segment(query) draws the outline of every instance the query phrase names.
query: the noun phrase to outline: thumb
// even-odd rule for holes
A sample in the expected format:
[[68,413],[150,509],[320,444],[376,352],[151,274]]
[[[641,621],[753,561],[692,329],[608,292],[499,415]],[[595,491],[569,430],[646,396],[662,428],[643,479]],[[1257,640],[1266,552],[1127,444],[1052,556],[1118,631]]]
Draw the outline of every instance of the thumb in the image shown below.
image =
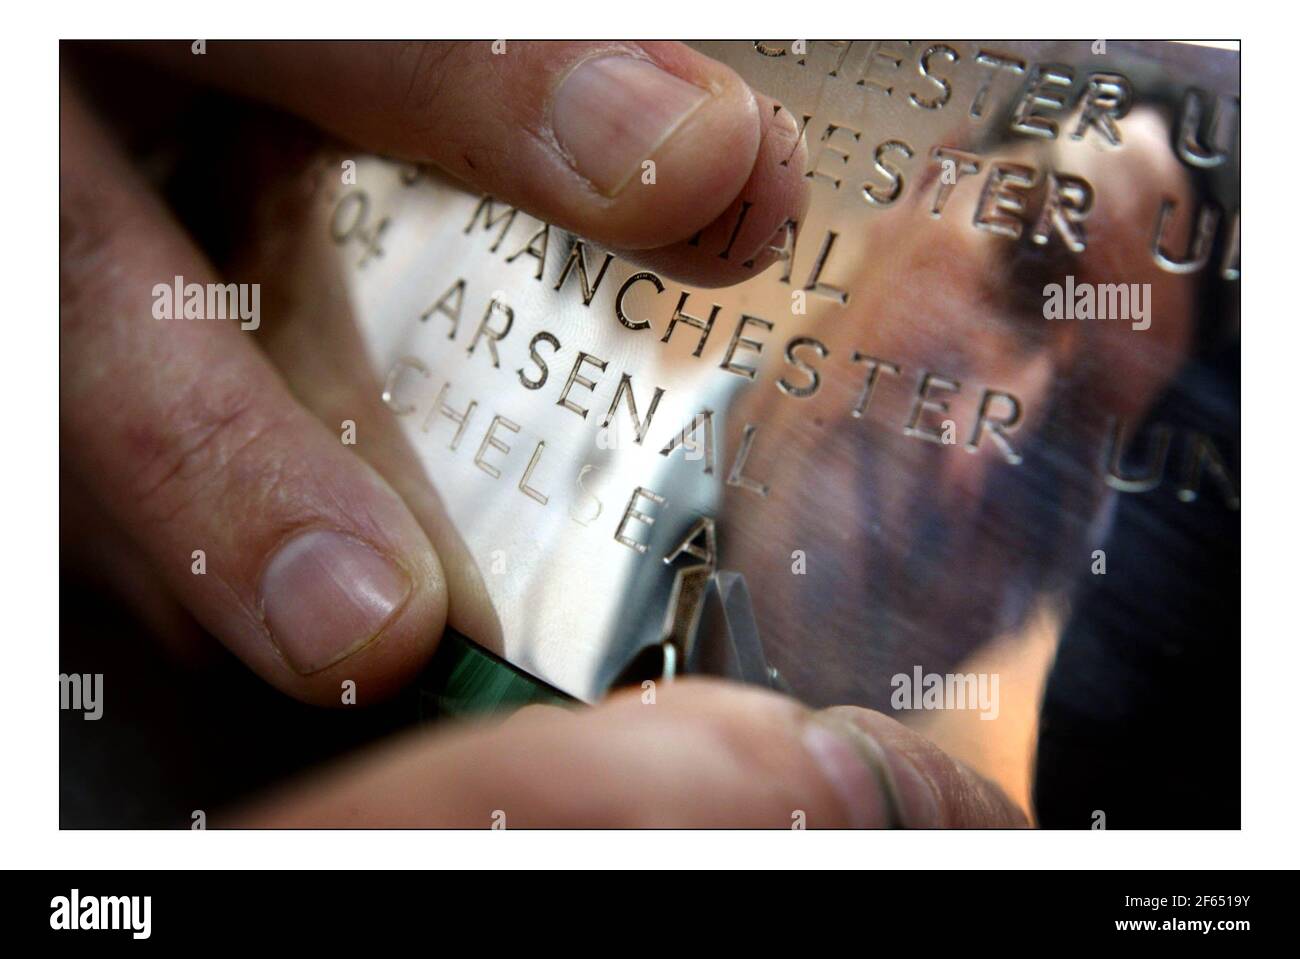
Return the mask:
[[235,323],[154,318],[155,283],[216,283],[216,275],[69,87],[63,89],[61,107],[60,222],[61,430],[69,469],[83,479],[114,526],[123,530],[193,616],[268,682],[303,700],[338,706],[343,682],[352,681],[365,702],[392,692],[421,668],[433,651],[445,621],[446,589],[441,566],[421,527],[394,489],[298,404],[269,362]]

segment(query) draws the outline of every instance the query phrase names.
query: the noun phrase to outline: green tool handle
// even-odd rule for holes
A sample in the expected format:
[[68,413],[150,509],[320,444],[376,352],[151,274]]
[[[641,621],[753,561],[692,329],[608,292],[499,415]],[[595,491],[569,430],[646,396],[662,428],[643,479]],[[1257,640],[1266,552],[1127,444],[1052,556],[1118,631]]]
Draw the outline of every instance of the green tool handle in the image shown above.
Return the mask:
[[514,666],[448,627],[430,664],[418,682],[419,715],[422,720],[429,720],[514,711],[529,704],[575,705],[577,701]]

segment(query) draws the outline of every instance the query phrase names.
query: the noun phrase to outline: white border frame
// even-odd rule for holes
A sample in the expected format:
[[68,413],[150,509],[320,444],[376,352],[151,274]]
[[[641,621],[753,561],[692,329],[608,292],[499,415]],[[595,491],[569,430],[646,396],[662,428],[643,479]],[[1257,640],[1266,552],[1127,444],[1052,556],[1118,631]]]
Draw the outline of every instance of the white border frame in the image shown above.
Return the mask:
[[[1186,2],[1171,22],[1167,8],[1126,5],[1121,15],[1089,20],[1076,9],[1035,8],[1029,26],[1018,11],[1016,36],[1158,36],[1172,28],[1191,35],[1244,36],[1243,85],[1247,138],[1242,174],[1250,256],[1242,289],[1244,326],[1243,429],[1242,755],[1243,827],[1240,832],[1147,831],[875,833],[763,832],[287,832],[59,831],[58,715],[53,692],[58,656],[58,379],[57,74],[60,37],[297,36],[331,26],[332,35],[398,36],[424,31],[447,37],[578,35],[662,34],[808,36],[852,34],[863,29],[862,8],[840,3],[792,15],[790,3],[749,2],[742,22],[726,6],[659,0],[651,5],[601,3],[598,13],[567,14],[512,2],[477,15],[466,5],[443,5],[423,23],[412,20],[410,4],[314,2],[310,18],[286,7],[235,0],[201,11],[156,0],[131,6],[78,3],[10,6],[2,67],[7,99],[10,229],[3,235],[11,338],[3,383],[7,454],[2,488],[8,527],[2,557],[8,631],[0,683],[0,727],[5,775],[0,797],[0,840],[5,866],[34,868],[499,867],[529,863],[616,868],[826,866],[858,867],[1223,868],[1297,866],[1296,694],[1289,682],[1300,674],[1290,571],[1294,567],[1296,434],[1285,400],[1300,347],[1290,281],[1297,273],[1283,208],[1294,173],[1296,120],[1289,115],[1293,52],[1281,49],[1288,32],[1239,3],[1226,17],[1221,3]],[[948,3],[870,9],[870,27],[889,36],[941,31],[963,38],[1002,28],[988,10]],[[1203,774],[1237,776],[1207,756]]]

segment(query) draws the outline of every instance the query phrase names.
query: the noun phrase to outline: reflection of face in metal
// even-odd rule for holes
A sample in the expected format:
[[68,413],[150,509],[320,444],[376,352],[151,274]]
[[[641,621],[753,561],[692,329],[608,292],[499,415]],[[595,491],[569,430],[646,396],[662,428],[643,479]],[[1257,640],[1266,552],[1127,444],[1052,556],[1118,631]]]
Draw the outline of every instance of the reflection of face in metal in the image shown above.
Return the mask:
[[[1124,148],[1104,155],[1090,142],[982,144],[984,180],[943,185],[943,161],[924,167],[913,189],[869,219],[869,228],[837,240],[851,301],[845,310],[825,311],[808,331],[823,362],[816,392],[798,404],[769,393],[749,415],[774,435],[787,434],[771,485],[799,492],[784,502],[775,527],[784,541],[823,556],[825,567],[760,612],[774,660],[796,689],[819,701],[886,702],[890,677],[918,662],[945,670],[958,664],[981,644],[1019,628],[1035,604],[1052,602],[1087,566],[1109,490],[1100,467],[1113,420],[1137,423],[1185,357],[1194,327],[1191,281],[1161,269],[1149,252],[1150,233],[1136,229],[1163,195],[1185,210],[1196,205],[1190,178],[1170,152],[1157,110],[1144,108],[1126,116]],[[1120,317],[1081,321],[1045,320],[1043,289],[1071,277],[1080,287],[1116,284],[1147,291],[1159,320],[1144,330]],[[1050,207],[1064,175],[1089,190],[1088,217],[1064,229],[1050,222]],[[822,636],[819,656],[788,655],[828,609],[831,620],[862,624],[854,637]],[[776,532],[770,525],[757,536],[735,531],[745,550],[768,550]],[[939,135],[969,157],[959,126]],[[1015,190],[1006,185],[1009,169],[1020,178]]]

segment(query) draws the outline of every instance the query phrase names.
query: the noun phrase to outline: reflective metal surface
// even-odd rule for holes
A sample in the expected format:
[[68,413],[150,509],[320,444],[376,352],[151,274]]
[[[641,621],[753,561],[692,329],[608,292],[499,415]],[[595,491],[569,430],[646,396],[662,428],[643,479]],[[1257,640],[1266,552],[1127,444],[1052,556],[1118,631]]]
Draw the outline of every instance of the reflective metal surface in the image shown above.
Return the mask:
[[[1209,430],[1161,423],[1152,411],[1188,366],[1232,350],[1239,334],[1238,56],[1174,44],[847,42],[701,44],[796,116],[807,140],[813,201],[805,221],[771,239],[789,255],[733,289],[690,289],[497,204],[384,160],[361,161],[357,188],[339,194],[331,234],[385,399],[463,544],[463,555],[491,614],[453,612],[453,625],[528,672],[581,699],[597,700],[642,651],[679,632],[690,664],[784,686],[809,704],[854,703],[890,710],[898,674],[970,672],[1000,676],[1000,723],[917,711],[900,714],[982,769],[1027,769],[1044,678],[1080,583],[1127,574],[1105,552],[1121,497],[1168,502],[1185,525],[1238,509],[1236,403]],[[700,240],[726,254],[726,236]]]

